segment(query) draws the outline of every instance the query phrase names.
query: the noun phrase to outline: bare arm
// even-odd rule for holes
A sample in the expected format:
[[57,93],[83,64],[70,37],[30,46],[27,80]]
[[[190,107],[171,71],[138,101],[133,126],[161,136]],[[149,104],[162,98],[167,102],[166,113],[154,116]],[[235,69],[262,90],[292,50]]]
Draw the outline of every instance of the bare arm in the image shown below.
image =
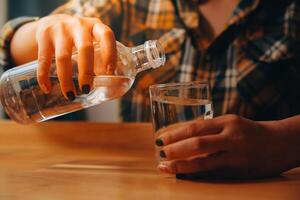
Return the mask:
[[294,167],[299,166],[300,166],[300,115],[296,115],[298,116],[291,117],[277,122],[273,122],[274,124],[282,135],[283,139],[283,143],[286,143],[289,149],[290,154],[286,155],[291,158],[293,163],[294,163]]
[[20,65],[37,59],[37,55],[38,49],[36,40],[35,36],[36,34],[37,22],[32,22],[24,25],[17,30],[13,38],[12,38],[10,51],[13,61],[16,65]]

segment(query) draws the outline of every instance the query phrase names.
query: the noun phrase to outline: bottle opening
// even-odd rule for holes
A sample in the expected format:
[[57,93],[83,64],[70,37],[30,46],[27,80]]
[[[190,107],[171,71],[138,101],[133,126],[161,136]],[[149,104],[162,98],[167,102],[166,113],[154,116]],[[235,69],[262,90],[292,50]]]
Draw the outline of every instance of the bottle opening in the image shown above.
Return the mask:
[[165,64],[166,61],[165,54],[164,50],[161,44],[156,40],[150,40],[145,43],[145,48],[147,56],[148,59],[152,68],[157,68]]

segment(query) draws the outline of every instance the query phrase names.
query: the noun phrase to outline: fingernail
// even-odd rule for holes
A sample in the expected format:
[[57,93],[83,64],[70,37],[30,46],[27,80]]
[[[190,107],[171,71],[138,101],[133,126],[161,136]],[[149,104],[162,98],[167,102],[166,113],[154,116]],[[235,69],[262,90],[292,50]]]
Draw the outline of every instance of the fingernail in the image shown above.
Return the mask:
[[166,155],[164,151],[162,150],[161,149],[160,153],[159,153],[161,158],[166,158]]
[[155,142],[157,146],[163,146],[164,144],[161,138],[157,139],[156,140]]
[[179,179],[187,179],[187,175],[185,174],[176,174],[176,178]]
[[66,93],[69,100],[70,101],[71,101],[75,100],[75,96],[73,91],[69,91]]
[[166,173],[170,172],[169,171],[169,167],[167,165],[163,164],[159,164],[157,167],[159,171]]
[[83,85],[82,87],[82,91],[84,94],[88,94],[90,91],[90,86],[88,85]]

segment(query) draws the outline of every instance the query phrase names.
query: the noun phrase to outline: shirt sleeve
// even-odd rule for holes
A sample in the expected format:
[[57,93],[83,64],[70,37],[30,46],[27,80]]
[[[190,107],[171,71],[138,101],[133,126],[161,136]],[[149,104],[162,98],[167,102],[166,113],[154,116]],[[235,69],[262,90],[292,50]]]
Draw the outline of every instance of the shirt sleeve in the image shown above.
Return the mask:
[[[83,0],[72,0],[67,3],[61,6],[54,10],[51,14],[66,14],[80,16],[91,17],[95,17],[99,18],[106,24],[112,28],[116,35],[117,40],[121,33],[121,24],[122,20],[121,13],[121,0],[101,0],[97,1]],[[40,19],[37,17],[20,17],[15,19],[8,21],[3,27],[0,32],[0,67],[5,70],[10,69],[13,65],[10,53],[10,43],[12,38],[14,34],[20,27],[26,23],[34,21]]]

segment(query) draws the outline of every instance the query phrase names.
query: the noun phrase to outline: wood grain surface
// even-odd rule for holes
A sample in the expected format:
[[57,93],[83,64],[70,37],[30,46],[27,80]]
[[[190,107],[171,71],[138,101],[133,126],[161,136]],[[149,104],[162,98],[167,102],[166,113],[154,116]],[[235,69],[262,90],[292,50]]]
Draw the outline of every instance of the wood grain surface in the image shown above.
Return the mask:
[[264,200],[271,199],[300,200],[300,169],[295,169],[286,173],[280,177],[271,179],[244,181],[237,181],[179,180],[173,176],[160,174],[156,170],[156,163],[154,158],[153,137],[151,124],[144,123],[122,124],[112,124],[77,122],[47,122],[34,125],[26,126],[7,121],[0,121],[0,200],[54,200],[61,199],[65,200],[92,199],[139,199],[143,200],[152,199],[166,200],[189,199],[211,200],[216,199],[235,199],[246,200],[259,199]]

